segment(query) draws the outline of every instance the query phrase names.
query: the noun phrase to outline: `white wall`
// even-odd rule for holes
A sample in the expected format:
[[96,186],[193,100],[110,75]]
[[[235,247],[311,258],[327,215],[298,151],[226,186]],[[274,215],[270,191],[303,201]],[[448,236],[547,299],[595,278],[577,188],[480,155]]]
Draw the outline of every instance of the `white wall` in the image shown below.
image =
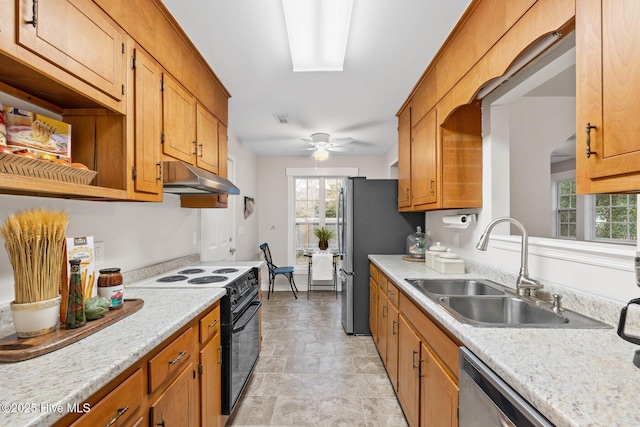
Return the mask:
[[[105,245],[105,263],[97,268],[118,267],[125,271],[199,252],[199,244],[193,244],[193,234],[198,232],[199,209],[180,209],[179,196],[165,194],[163,203],[118,202],[97,202],[18,196],[0,195],[0,221],[4,222],[8,215],[25,209],[39,207],[49,209],[66,210],[69,215],[68,237],[93,235],[95,241],[102,241]],[[0,254],[0,303],[13,300],[13,271],[3,244]]]
[[258,200],[258,163],[257,156],[229,129],[228,136],[228,144],[229,154],[233,157],[236,167],[234,183],[240,190],[242,194],[235,196],[229,196],[229,201],[235,205],[236,251],[235,256],[236,260],[256,260],[260,259],[260,252],[258,246],[258,232],[259,214],[260,208],[258,204],[255,209],[252,215],[245,219],[244,216],[244,196],[251,197]]
[[550,193],[551,179],[550,153],[575,134],[575,97],[522,97],[509,105],[510,174],[510,208],[511,216],[526,224],[529,234],[533,236],[549,236],[552,228],[552,209]]
[[[365,176],[371,179],[385,179],[389,177],[389,167],[385,156],[344,156],[330,155],[328,160],[321,162],[316,162],[310,157],[288,156],[267,156],[258,158],[258,196],[256,200],[256,208],[259,213],[258,235],[259,243],[268,242],[274,262],[279,265],[293,265],[293,259],[287,259],[287,177],[285,173],[286,168],[294,167],[299,168],[339,168],[354,167],[359,169],[359,176]],[[278,285],[280,282],[284,278],[278,277]],[[301,280],[295,279],[301,284]]]

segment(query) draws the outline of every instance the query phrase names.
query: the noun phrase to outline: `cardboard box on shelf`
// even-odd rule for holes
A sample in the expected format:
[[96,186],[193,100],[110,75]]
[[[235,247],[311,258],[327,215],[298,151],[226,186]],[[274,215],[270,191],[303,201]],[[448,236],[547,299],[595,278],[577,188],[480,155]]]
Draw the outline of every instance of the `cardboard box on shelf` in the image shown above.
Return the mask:
[[60,161],[66,163],[71,163],[71,125],[33,112],[12,107],[4,107],[6,126],[6,132],[7,145],[15,152],[23,150],[28,151],[40,159],[51,161]]

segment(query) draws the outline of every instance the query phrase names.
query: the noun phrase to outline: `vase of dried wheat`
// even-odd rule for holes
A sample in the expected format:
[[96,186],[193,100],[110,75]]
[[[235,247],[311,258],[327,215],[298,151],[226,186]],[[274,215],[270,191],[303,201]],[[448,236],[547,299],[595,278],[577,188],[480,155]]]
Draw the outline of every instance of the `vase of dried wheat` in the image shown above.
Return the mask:
[[0,228],[14,273],[14,300],[10,305],[15,327],[18,337],[27,338],[45,334],[54,331],[58,325],[61,298],[59,294],[61,276],[64,259],[64,243],[68,217],[66,212],[37,209],[30,209],[9,216]]

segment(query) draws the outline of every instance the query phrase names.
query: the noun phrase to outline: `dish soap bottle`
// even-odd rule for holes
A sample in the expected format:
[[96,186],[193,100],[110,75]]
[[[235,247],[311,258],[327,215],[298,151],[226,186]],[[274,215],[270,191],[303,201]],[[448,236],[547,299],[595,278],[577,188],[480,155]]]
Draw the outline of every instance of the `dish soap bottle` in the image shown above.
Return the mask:
[[80,265],[81,261],[78,259],[73,259],[69,261],[71,266],[67,309],[66,320],[65,325],[66,329],[72,329],[80,327],[86,324],[86,318],[84,308],[84,302],[80,270]]
[[412,258],[420,259],[424,259],[427,246],[426,237],[422,230],[421,226],[417,226],[417,231],[409,235],[406,240],[406,255]]

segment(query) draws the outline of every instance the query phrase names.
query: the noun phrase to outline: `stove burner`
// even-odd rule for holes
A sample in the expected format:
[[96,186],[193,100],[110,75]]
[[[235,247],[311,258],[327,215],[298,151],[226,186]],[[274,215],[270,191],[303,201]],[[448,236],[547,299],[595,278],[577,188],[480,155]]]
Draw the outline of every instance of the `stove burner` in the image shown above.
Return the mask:
[[213,273],[220,274],[234,273],[239,271],[238,269],[232,268],[223,268],[213,271]]
[[193,284],[206,284],[211,283],[222,282],[227,280],[229,279],[225,276],[201,276],[203,277],[198,277],[188,280],[188,283]]
[[188,277],[183,275],[171,275],[173,276],[168,276],[160,278],[156,280],[157,282],[166,283],[182,281],[188,279]]
[[196,268],[192,268],[190,269],[186,269],[178,272],[178,274],[185,274],[189,275],[192,274],[196,274],[205,272],[205,270],[204,269]]

